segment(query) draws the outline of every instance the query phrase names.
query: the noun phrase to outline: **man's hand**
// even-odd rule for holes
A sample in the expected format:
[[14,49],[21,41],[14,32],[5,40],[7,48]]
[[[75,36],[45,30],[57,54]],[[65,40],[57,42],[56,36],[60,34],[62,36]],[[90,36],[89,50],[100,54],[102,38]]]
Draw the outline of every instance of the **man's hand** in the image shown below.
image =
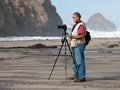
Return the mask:
[[67,36],[71,39],[75,38],[75,36],[71,35],[69,35]]

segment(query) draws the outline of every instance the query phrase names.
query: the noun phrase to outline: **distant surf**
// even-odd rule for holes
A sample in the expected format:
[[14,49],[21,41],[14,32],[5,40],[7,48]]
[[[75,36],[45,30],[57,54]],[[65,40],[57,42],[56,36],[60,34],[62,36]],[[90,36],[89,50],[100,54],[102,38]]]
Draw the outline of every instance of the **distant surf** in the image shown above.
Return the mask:
[[48,37],[34,36],[27,36],[19,37],[13,36],[15,37],[0,37],[0,41],[24,41],[37,40],[52,40],[61,39],[61,37]]
[[[0,41],[24,41],[37,40],[55,40],[63,38],[61,37],[49,37],[35,36],[23,36],[19,37],[15,36],[10,36],[12,37],[0,37]],[[90,31],[92,38],[120,38],[120,31],[108,32],[104,32],[100,31],[102,32],[98,31],[90,30],[88,28],[88,31]],[[71,29],[70,31],[70,29],[66,31],[69,33],[70,34]]]
[[92,37],[95,38],[120,38],[120,31],[116,31],[110,32],[101,31],[89,30],[88,28],[88,31],[90,31]]

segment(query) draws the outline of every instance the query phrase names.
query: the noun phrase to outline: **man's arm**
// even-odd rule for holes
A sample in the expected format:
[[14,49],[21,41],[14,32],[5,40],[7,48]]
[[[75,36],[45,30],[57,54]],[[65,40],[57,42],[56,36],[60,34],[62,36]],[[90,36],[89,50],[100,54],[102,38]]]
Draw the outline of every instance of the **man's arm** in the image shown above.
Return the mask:
[[77,36],[69,35],[70,40],[71,39],[81,39],[85,37],[85,34],[81,34]]

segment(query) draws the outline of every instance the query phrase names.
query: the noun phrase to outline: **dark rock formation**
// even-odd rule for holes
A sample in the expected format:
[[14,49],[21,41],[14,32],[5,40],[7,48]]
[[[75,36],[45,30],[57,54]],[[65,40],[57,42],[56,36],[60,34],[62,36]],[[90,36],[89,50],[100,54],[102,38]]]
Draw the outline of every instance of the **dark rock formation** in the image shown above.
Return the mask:
[[116,28],[115,24],[108,20],[99,13],[95,14],[92,16],[90,18],[86,24],[88,29],[89,28],[91,30],[104,31],[115,31],[116,29]]
[[51,5],[51,1],[49,0],[0,0],[0,36],[34,36],[32,35],[37,36],[37,35],[44,36],[56,36],[61,35],[61,31],[56,29],[58,24],[62,24],[62,21],[60,17],[56,12],[56,8],[55,7]]

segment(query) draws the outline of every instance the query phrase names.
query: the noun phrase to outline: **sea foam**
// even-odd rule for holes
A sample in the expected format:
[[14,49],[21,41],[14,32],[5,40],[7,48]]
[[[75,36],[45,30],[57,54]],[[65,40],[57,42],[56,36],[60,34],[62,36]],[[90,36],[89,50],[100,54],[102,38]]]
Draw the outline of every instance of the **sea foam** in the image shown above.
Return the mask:
[[[26,36],[22,37],[24,36],[19,37],[15,36],[10,36],[12,37],[0,37],[0,41],[21,41],[34,40],[55,40],[63,38],[61,37],[55,37],[57,36],[53,37],[55,36],[51,37],[53,36],[49,37],[35,36]],[[120,38],[120,31],[106,32],[101,31],[89,30],[88,28],[88,31],[90,31],[91,37],[94,38]],[[70,29],[66,31],[69,33],[70,35],[71,30]],[[61,34],[61,36],[62,36],[62,35]]]

